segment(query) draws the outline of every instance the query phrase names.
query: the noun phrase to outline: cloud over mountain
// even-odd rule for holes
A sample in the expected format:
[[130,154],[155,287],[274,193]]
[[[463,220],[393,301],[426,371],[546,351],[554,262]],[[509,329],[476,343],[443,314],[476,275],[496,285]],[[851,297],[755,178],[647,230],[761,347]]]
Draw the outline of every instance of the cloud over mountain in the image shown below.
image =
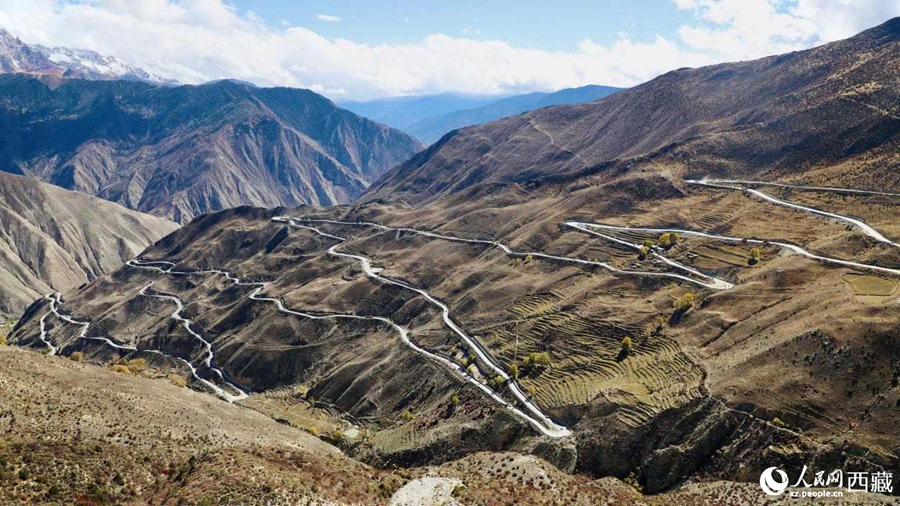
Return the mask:
[[[848,2],[841,0],[798,0],[786,3],[773,0],[675,0],[675,7],[694,13],[694,21],[681,27],[675,36],[637,40],[623,32],[614,43],[602,44],[586,37],[575,51],[565,52],[518,47],[502,40],[477,40],[436,33],[410,45],[368,45],[341,38],[326,38],[310,28],[269,24],[251,11],[242,12],[222,0],[96,0],[88,3],[59,0],[0,0],[0,25],[31,43],[91,49],[188,84],[223,78],[237,78],[265,85],[304,87],[335,96],[366,98],[378,96],[445,92],[498,93],[557,89],[595,83],[618,86],[632,86],[673,68],[760,57],[767,54],[800,49],[847,36],[900,13],[900,3],[871,0]],[[337,16],[326,14],[317,17],[334,21]]]

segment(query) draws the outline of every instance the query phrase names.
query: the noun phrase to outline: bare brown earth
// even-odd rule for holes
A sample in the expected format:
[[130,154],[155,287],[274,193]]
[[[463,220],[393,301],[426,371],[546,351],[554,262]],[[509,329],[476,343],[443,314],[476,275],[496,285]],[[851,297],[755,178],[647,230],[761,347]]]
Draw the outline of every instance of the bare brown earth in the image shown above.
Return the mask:
[[[378,468],[440,466],[480,451],[530,453],[575,476],[630,478],[650,494],[673,491],[688,504],[707,491],[726,504],[762,500],[755,483],[763,469],[776,465],[795,477],[804,465],[814,470],[900,471],[896,425],[900,403],[896,297],[884,287],[898,281],[889,275],[817,262],[771,245],[760,247],[760,261],[751,266],[749,246],[687,236],[663,254],[735,285],[718,291],[679,279],[633,275],[553,260],[510,258],[498,248],[349,225],[316,225],[347,240],[339,250],[366,256],[386,275],[427,290],[448,305],[456,322],[479,340],[504,367],[518,365],[520,384],[543,410],[574,433],[566,438],[541,437],[479,390],[403,345],[389,326],[369,321],[317,320],[277,312],[273,304],[248,299],[253,287],[237,286],[216,273],[175,276],[126,266],[64,296],[62,310],[91,325],[90,334],[144,350],[125,354],[99,342],[76,339],[79,328],[47,315],[49,337],[65,356],[80,351],[96,363],[143,356],[155,367],[184,367],[145,351],[151,348],[201,364],[204,348],[170,317],[174,304],[139,295],[145,285],[179,296],[226,376],[254,392],[245,404],[312,431],[353,430],[367,440],[348,452]],[[296,310],[383,316],[407,327],[418,346],[467,366],[472,352],[442,322],[435,308],[411,291],[370,280],[355,262],[327,254],[336,240],[270,220],[274,215],[371,221],[505,243],[514,249],[602,261],[621,269],[661,273],[671,269],[630,249],[564,226],[567,219],[626,225],[693,229],[717,234],[793,242],[815,253],[900,269],[900,251],[840,222],[771,204],[743,193],[688,185],[683,179],[712,173],[894,191],[890,152],[898,125],[891,117],[856,108],[837,93],[856,83],[892,80],[900,24],[895,20],[854,38],[805,52],[743,63],[676,72],[591,105],[551,109],[460,131],[394,170],[355,207],[272,209],[238,208],[201,217],[144,251],[142,259],[174,261],[180,270],[226,269],[245,280],[268,281],[265,294]],[[776,191],[782,197],[869,220],[889,238],[900,239],[895,200]],[[26,311],[9,341],[41,349],[39,323],[49,305],[39,300]],[[525,366],[531,352],[548,352],[551,364],[545,369]],[[674,302],[690,292],[695,302],[683,312],[674,311]],[[635,244],[655,237],[631,232],[614,234]],[[489,380],[476,363],[471,376]],[[868,99],[897,90],[886,85]],[[633,349],[623,354],[624,337],[630,337]],[[198,374],[214,379],[213,372],[201,366]],[[698,103],[702,89],[714,96]]]
[[[216,361],[231,378],[256,392],[273,392],[245,401],[272,416],[324,432],[342,425],[308,412],[313,405],[367,430],[372,445],[355,449],[355,456],[378,465],[433,465],[476,451],[509,449],[536,453],[564,470],[623,478],[634,472],[647,491],[669,490],[688,476],[713,480],[755,481],[764,467],[896,469],[893,370],[897,351],[891,338],[896,319],[890,297],[857,294],[845,277],[869,273],[828,266],[765,247],[760,264],[748,267],[742,246],[689,238],[666,253],[737,285],[719,293],[682,282],[610,274],[606,270],[538,260],[514,265],[496,249],[351,226],[321,225],[329,232],[353,239],[340,250],[367,255],[390,276],[424,287],[451,306],[455,318],[507,366],[535,351],[549,351],[553,363],[547,371],[524,371],[520,381],[541,407],[575,431],[574,439],[542,440],[475,389],[405,348],[388,328],[372,324],[306,320],[278,313],[269,304],[247,300],[249,288],[236,287],[217,275],[171,276],[125,267],[64,298],[64,310],[93,323],[91,334],[199,360],[203,350],[168,317],[174,305],[137,294],[147,283],[190,302],[187,310],[216,348]],[[495,237],[515,248],[604,260],[637,270],[660,271],[661,267],[611,243],[559,226],[566,215],[599,221],[710,230],[709,218],[718,234],[790,239],[818,252],[840,242],[859,245],[843,253],[851,258],[897,267],[897,251],[809,214],[780,208],[743,194],[681,186],[681,182],[651,178],[553,194],[487,209],[370,206],[322,211],[301,209],[291,214],[370,220],[479,238]],[[463,362],[468,351],[440,322],[436,311],[410,292],[372,282],[353,263],[324,253],[335,241],[269,221],[280,212],[243,209],[203,217],[152,247],[142,257],[177,261],[182,269],[226,268],[244,279],[272,281],[265,291],[294,309],[389,316],[412,330],[416,344]],[[79,328],[48,318],[52,336],[65,355],[79,349],[98,362],[119,357],[107,346],[72,339]],[[15,343],[37,345],[36,323],[47,307],[36,303],[11,337]],[[649,183],[672,198],[620,208]],[[673,299],[689,291],[698,297],[694,307],[679,319],[673,318]],[[636,342],[631,356],[620,358],[620,342],[627,334]],[[657,317],[667,322],[658,332]]]
[[0,307],[0,315],[18,315],[29,303],[51,291],[67,291],[89,281],[119,266],[151,244],[178,227],[175,223],[152,216],[132,211],[115,204],[23,177],[0,172]]
[[[348,457],[340,449],[309,434],[247,408],[222,402],[208,395],[175,385],[165,376],[169,371],[150,367],[131,375],[61,357],[48,357],[14,347],[0,346],[0,434],[0,501],[4,504],[75,504],[192,505],[221,504],[260,505],[291,504],[384,505],[414,496],[421,505],[451,503],[491,506],[514,504],[575,505],[617,505],[776,504],[759,493],[755,485],[718,482],[688,485],[670,494],[647,496],[613,477],[596,480],[563,472],[538,457],[508,452],[481,452],[442,465],[380,471]],[[414,494],[420,483],[442,479],[455,484],[446,495]],[[886,498],[855,493],[855,504],[887,504]],[[346,452],[353,447],[340,442]]]

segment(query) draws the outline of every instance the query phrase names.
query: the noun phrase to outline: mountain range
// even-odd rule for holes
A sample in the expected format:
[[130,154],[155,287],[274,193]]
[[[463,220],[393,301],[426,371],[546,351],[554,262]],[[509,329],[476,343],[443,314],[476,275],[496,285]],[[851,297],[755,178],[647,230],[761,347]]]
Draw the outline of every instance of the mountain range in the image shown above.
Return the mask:
[[0,75],[0,136],[6,140],[0,148],[0,170],[28,175],[65,188],[77,190],[182,223],[202,213],[245,204],[268,206],[309,204],[326,205],[346,203],[362,193],[370,182],[423,147],[412,137],[339,108],[325,98],[305,89],[262,88],[227,80],[196,86],[161,86],[135,81],[99,81],[68,79],[53,87],[37,78],[20,74]]
[[[0,166],[184,222],[129,261],[56,297],[34,298],[8,336],[8,343],[62,357],[0,350],[0,380],[18,394],[0,407],[13,442],[5,451],[0,478],[16,479],[15,500],[154,502],[300,503],[321,500],[350,503],[748,504],[769,501],[756,484],[774,468],[793,479],[833,471],[900,474],[900,446],[896,434],[900,396],[900,344],[896,338],[900,267],[900,91],[900,17],[845,40],[756,60],[674,70],[646,83],[587,102],[551,106],[451,131],[426,148],[406,134],[341,109],[311,91],[258,88],[230,81],[168,88],[140,82],[67,80],[54,86],[25,75],[0,76]],[[2,176],[69,199],[95,199],[16,176]],[[890,504],[894,497],[858,492],[855,503]],[[41,222],[91,203],[50,210]],[[533,106],[549,98],[516,98]]]
[[575,104],[595,101],[622,90],[622,88],[592,85],[575,88],[569,88],[550,93],[537,92],[502,98],[476,108],[455,110],[442,114],[423,118],[401,129],[428,144],[434,143],[447,133],[458,128],[485,123],[545,107],[564,104]]
[[460,110],[481,107],[494,101],[498,98],[492,96],[454,93],[444,93],[435,95],[407,96],[381,98],[369,101],[355,101],[351,100],[339,101],[338,105],[357,114],[404,131],[417,122],[425,119]]
[[0,73],[21,73],[52,77],[80,78],[104,80],[126,79],[170,85],[178,84],[173,80],[159,76],[129,64],[121,62],[110,56],[104,56],[89,50],[60,47],[49,48],[41,45],[29,45],[0,27]]
[[[464,191],[470,187],[487,184],[536,186],[546,182],[574,181],[591,176],[610,176],[640,163],[690,160],[690,173],[729,176],[787,176],[809,168],[812,161],[833,163],[867,153],[852,169],[844,168],[842,178],[859,180],[867,186],[894,185],[899,177],[883,162],[898,140],[897,88],[885,85],[892,77],[890,67],[898,61],[894,43],[900,31],[900,23],[892,21],[852,38],[803,51],[751,61],[672,71],[638,87],[616,93],[595,103],[567,105],[539,110],[492,123],[460,130],[394,169],[368,191],[362,199],[388,198],[422,202]],[[872,55],[858,61],[859,54]]]
[[450,131],[467,126],[490,122],[508,116],[512,116],[543,107],[564,104],[592,102],[623,89],[605,86],[589,85],[584,87],[563,89],[555,92],[536,92],[519,95],[504,96],[465,95],[450,93],[432,95],[384,98],[365,102],[349,101],[338,102],[342,107],[408,133],[427,144],[431,144]]

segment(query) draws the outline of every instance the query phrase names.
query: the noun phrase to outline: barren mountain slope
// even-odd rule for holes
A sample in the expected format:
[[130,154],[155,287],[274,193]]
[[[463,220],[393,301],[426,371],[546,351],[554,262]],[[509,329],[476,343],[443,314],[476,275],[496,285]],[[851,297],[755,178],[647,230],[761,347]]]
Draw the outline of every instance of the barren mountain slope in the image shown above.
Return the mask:
[[369,190],[362,200],[401,199],[411,203],[428,201],[478,185],[503,184],[538,184],[546,180],[570,180],[648,159],[689,162],[694,174],[766,174],[771,177],[798,175],[811,168],[853,160],[853,168],[844,167],[831,176],[875,187],[885,183],[898,186],[896,148],[900,122],[896,68],[900,65],[900,17],[851,38],[803,51],[752,61],[673,71],[644,84],[615,94],[594,103],[554,107],[458,131],[388,173]]
[[[806,465],[812,472],[900,470],[900,446],[895,435],[900,397],[900,346],[895,339],[900,268],[900,188],[893,178],[895,120],[858,101],[894,96],[897,20],[850,39],[802,53],[734,65],[681,71],[586,106],[559,107],[459,132],[396,169],[362,204],[327,208],[238,209],[202,216],[142,253],[142,264],[127,265],[56,300],[33,303],[10,336],[11,343],[70,354],[80,350],[92,362],[146,356],[187,373],[186,359],[198,370],[193,387],[249,390],[248,404],[299,421],[307,409],[328,409],[345,417],[372,442],[354,454],[373,463],[407,466],[434,465],[480,450],[511,450],[537,455],[564,471],[632,479],[652,493],[670,491],[688,480],[757,482],[762,470],[775,465],[795,478]],[[705,184],[689,180],[707,172],[846,189],[800,188],[744,183]],[[770,80],[708,78],[718,69],[766,71]],[[707,89],[707,103],[686,84],[659,89],[657,84],[683,79]],[[604,122],[586,113],[611,109],[629,121]],[[853,100],[836,92],[873,81]],[[653,152],[604,164],[584,161]],[[66,313],[90,327],[67,323]],[[753,110],[749,124],[735,119]],[[683,135],[686,140],[657,150]]]
[[[672,494],[645,497],[615,478],[598,480],[565,474],[539,458],[515,453],[480,453],[439,466],[392,471],[375,469],[350,458],[337,448],[305,432],[270,419],[253,410],[227,403],[173,384],[165,369],[146,367],[136,375],[0,345],[0,385],[7,394],[0,399],[0,501],[5,503],[74,504],[231,504],[254,505],[293,504],[376,505],[397,504],[432,505],[461,503],[496,506],[507,504],[587,505],[616,505],[635,504],[681,506],[719,504],[728,500],[763,505],[756,486],[728,483],[694,484]],[[857,494],[858,504],[887,504],[880,497]]]
[[0,170],[24,173],[66,188],[85,192],[182,223],[205,212],[246,204],[272,206],[308,203],[326,205],[348,202],[361,193],[371,181],[421,148],[420,142],[400,132],[342,110],[323,97],[307,90],[279,88],[262,89],[225,80],[200,86],[161,87],[139,82],[66,80],[54,89],[35,79],[21,75],[0,75],[0,136],[6,140],[0,150]]
[[151,244],[177,228],[175,223],[152,216],[131,211],[118,205],[79,193],[66,190],[25,177],[0,172],[0,275],[4,279],[0,289],[0,314],[17,315],[31,302],[51,291],[67,291],[119,266]]

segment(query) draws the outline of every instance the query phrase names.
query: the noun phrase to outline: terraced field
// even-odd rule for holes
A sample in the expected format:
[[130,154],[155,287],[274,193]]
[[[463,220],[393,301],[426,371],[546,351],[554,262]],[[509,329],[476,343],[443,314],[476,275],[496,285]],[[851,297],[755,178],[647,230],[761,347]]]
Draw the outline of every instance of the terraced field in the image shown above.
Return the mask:
[[[638,324],[620,322],[601,308],[582,304],[564,309],[565,299],[561,293],[542,292],[522,296],[507,311],[507,322],[500,328],[494,329],[485,339],[486,344],[504,363],[520,362],[531,353],[545,351],[550,353],[552,365],[544,371],[534,371],[522,377],[522,385],[534,392],[534,398],[542,406],[549,410],[585,405],[602,395],[619,405],[618,417],[628,425],[637,426],[647,421],[655,414],[699,396],[703,370],[691,361],[674,340],[663,335],[651,335]],[[621,354],[621,342],[628,335],[636,342],[632,353],[626,357]]]

